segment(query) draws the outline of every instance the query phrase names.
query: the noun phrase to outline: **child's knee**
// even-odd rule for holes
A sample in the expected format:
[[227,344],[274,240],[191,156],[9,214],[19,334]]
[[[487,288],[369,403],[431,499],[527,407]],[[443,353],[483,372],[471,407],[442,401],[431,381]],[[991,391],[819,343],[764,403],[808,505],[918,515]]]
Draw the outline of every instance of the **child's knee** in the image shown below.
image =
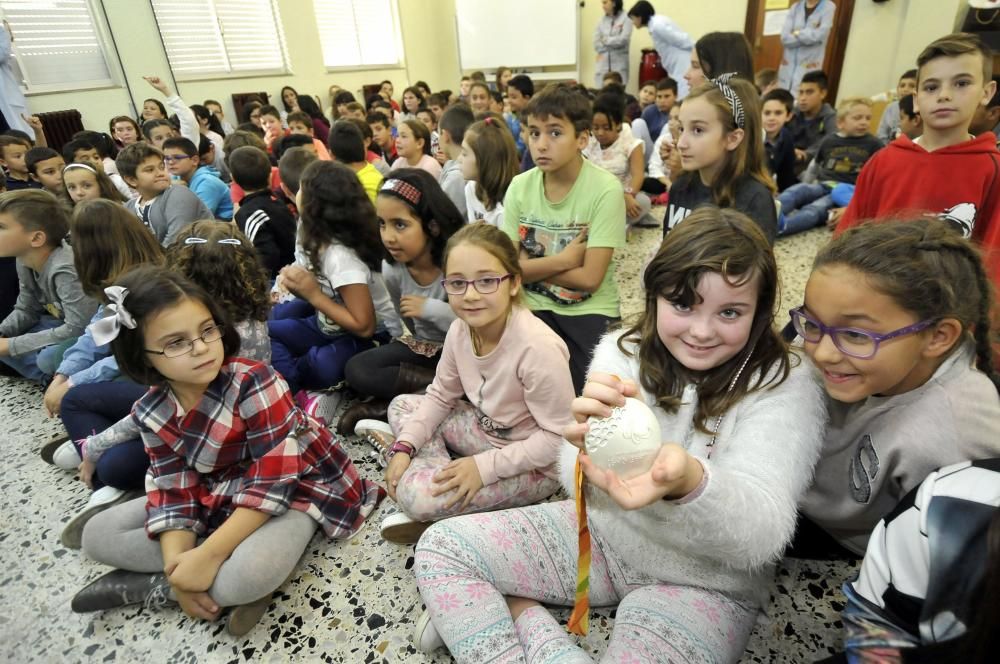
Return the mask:
[[400,430],[402,423],[416,408],[423,396],[419,395],[405,394],[393,398],[388,407],[388,420],[394,432],[398,432]]
[[434,484],[428,480],[429,476],[426,472],[406,472],[400,479],[396,489],[396,502],[399,508],[408,516],[417,521],[432,521],[440,518],[441,512],[438,500],[431,496]]

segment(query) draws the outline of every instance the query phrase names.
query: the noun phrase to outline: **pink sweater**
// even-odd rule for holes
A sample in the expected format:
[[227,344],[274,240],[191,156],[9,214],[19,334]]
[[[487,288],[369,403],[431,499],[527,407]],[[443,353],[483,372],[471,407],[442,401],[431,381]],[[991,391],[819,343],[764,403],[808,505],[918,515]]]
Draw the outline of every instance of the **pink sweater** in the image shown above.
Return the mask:
[[557,477],[555,463],[559,455],[564,427],[572,421],[570,406],[575,395],[569,371],[567,347],[561,338],[527,309],[515,306],[498,346],[483,357],[475,354],[468,325],[459,318],[449,328],[435,377],[419,407],[403,424],[396,438],[420,449],[463,396],[467,395],[478,416],[480,426],[493,448],[474,457],[484,485],[536,469],[553,478]]

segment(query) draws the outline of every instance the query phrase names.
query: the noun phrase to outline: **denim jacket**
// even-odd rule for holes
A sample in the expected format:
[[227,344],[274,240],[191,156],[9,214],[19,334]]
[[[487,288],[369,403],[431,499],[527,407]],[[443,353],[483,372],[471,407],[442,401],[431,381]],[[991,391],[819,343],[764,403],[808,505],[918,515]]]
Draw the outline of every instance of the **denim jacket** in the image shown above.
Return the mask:
[[[117,379],[120,375],[117,363],[111,351],[110,344],[96,345],[88,326],[83,335],[79,337],[75,344],[66,351],[56,373],[67,376],[73,386],[92,383],[109,382]],[[91,320],[91,324],[106,316],[105,307],[101,305]]]

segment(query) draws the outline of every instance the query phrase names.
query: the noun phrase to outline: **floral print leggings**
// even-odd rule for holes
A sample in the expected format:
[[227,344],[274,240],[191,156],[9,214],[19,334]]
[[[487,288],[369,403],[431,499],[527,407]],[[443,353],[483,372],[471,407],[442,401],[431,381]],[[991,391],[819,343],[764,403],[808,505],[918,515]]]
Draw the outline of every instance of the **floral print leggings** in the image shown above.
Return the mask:
[[[573,663],[593,661],[559,622],[544,607],[531,607],[514,623],[503,596],[517,596],[559,606],[573,605],[577,568],[577,538],[575,506],[571,500],[504,511],[464,516],[437,523],[424,533],[417,546],[415,570],[419,590],[436,628],[457,662],[550,662]],[[628,570],[612,557],[615,553],[595,536],[592,540],[590,599],[592,607],[618,606],[613,632],[601,662],[638,662],[717,663],[737,662],[743,653],[758,612],[758,606],[737,601],[717,591],[661,583]]]
[[[430,493],[435,487],[434,476],[452,461],[451,451],[456,457],[466,457],[494,449],[480,426],[473,407],[465,401],[458,403],[416,455],[400,479],[396,491],[396,501],[401,510],[416,521],[434,521],[451,516],[535,504],[559,490],[559,482],[536,470],[508,478],[503,478],[479,490],[468,506],[462,509],[461,501],[450,508],[444,507],[452,498],[452,492],[435,497]],[[402,395],[392,400],[388,410],[388,420],[394,432],[400,431],[402,423],[419,405],[422,395]]]

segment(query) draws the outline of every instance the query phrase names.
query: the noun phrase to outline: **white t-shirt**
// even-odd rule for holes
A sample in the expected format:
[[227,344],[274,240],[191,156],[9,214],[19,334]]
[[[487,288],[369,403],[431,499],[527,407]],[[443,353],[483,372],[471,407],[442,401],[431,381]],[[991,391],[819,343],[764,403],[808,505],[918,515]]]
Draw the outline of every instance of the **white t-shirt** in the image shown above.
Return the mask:
[[502,203],[498,203],[493,210],[488,211],[485,206],[476,195],[476,181],[467,181],[465,187],[465,197],[469,223],[473,223],[479,221],[483,221],[498,228],[502,226],[504,212]]
[[617,140],[606,148],[602,149],[598,141],[592,135],[587,147],[584,151],[584,155],[594,164],[600,166],[611,173],[624,185],[631,185],[631,176],[629,164],[630,156],[634,150],[643,146],[643,140],[634,137],[628,125],[623,125]]
[[[321,265],[318,271],[317,278],[322,292],[339,304],[345,304],[338,291],[341,287],[354,284],[366,284],[371,294],[378,324],[384,325],[385,321],[395,318],[396,314],[380,273],[371,271],[352,249],[338,243],[331,243],[320,254]],[[344,333],[341,327],[318,311],[319,328],[326,334],[332,335]],[[310,270],[310,262],[300,243],[296,242],[296,255],[297,263]]]

